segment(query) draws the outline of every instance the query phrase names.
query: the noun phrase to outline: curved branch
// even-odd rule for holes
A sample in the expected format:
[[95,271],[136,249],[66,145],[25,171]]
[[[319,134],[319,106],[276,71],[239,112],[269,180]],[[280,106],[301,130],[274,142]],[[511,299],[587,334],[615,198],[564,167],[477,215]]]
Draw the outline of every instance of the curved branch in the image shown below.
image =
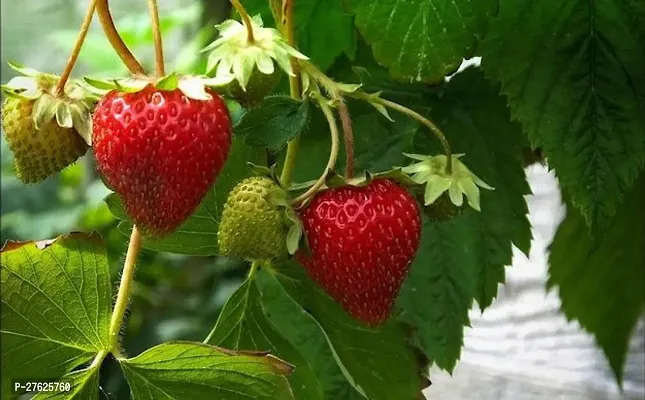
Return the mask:
[[116,28],[109,10],[108,0],[97,0],[96,7],[96,11],[106,36],[110,43],[126,66],[131,73],[135,75],[146,75],[145,71],[141,65],[130,51],[123,41]]

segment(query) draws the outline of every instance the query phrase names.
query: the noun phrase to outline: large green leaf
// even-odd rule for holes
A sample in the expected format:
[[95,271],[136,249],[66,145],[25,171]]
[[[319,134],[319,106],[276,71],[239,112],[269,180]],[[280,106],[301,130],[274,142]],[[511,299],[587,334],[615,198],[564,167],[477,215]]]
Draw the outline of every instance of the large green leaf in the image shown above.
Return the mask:
[[[356,50],[356,35],[351,16],[344,12],[342,0],[308,0],[306,1],[295,1],[294,6],[294,16],[297,46],[299,50],[308,56],[323,71],[330,67],[336,58],[344,54],[352,58]],[[261,14],[266,26],[275,26],[269,6],[269,0],[246,0],[243,5],[251,15]]]
[[[411,276],[406,280],[399,304],[403,309],[402,318],[418,327],[417,340],[430,358],[435,360],[440,367],[452,371],[459,356],[462,343],[462,325],[468,325],[467,314],[474,296],[482,310],[489,306],[497,294],[498,286],[505,281],[505,266],[511,265],[513,243],[528,255],[531,241],[531,228],[527,217],[528,209],[524,196],[531,192],[520,159],[523,140],[520,124],[511,122],[504,100],[476,68],[469,68],[451,79],[442,98],[432,109],[431,115],[448,137],[455,153],[465,153],[462,159],[483,180],[494,187],[495,191],[481,190],[481,212],[469,209],[457,219],[441,223],[424,222],[420,250],[412,267]],[[442,149],[437,140],[425,131],[419,133],[415,141],[415,153],[438,154]]]
[[472,307],[476,273],[475,268],[478,261],[475,253],[470,251],[471,242],[463,239],[472,239],[468,217],[464,215],[452,220],[436,223],[424,218],[420,248],[411,267],[410,273],[403,285],[397,304],[402,309],[400,319],[414,326],[414,341],[436,365],[448,371],[453,370],[460,356],[463,343],[463,325],[469,325],[468,311]]
[[352,10],[356,16],[356,25],[367,42],[371,44],[376,59],[388,68],[392,77],[411,82],[439,82],[448,74],[456,70],[464,59],[472,56],[478,39],[486,30],[488,17],[496,8],[497,2],[493,0],[468,1],[464,0],[411,0],[407,1],[391,0],[352,0]]
[[564,313],[568,318],[577,320],[589,332],[593,334],[606,355],[618,382],[622,383],[625,362],[631,336],[638,320],[643,314],[645,301],[645,209],[645,173],[639,178],[631,192],[626,195],[617,213],[611,221],[605,234],[600,242],[591,239],[584,219],[576,208],[568,206],[566,217],[558,229],[550,248],[548,288],[558,288]]
[[248,278],[229,299],[224,307],[216,324],[207,341],[212,344],[236,350],[249,350],[268,351],[295,366],[295,370],[289,378],[296,399],[309,399],[314,400],[323,398],[322,389],[314,373],[308,363],[290,342],[278,332],[267,318],[260,302],[260,294],[254,280]]
[[[266,155],[263,149],[253,148],[246,145],[239,138],[235,138],[225,165],[212,188],[206,195],[198,209],[172,234],[162,239],[148,238],[143,239],[143,246],[148,249],[173,253],[195,255],[214,255],[218,253],[217,234],[222,207],[226,201],[229,191],[242,179],[251,175],[247,162],[258,164],[265,163]],[[112,194],[105,199],[110,209],[117,218],[124,220],[128,219],[122,203],[116,194]],[[119,230],[129,237],[132,225],[129,221],[124,221],[119,224]]]
[[561,184],[570,193],[572,202],[584,215],[593,232],[598,232],[614,213],[624,194],[630,189],[645,161],[645,38],[644,30],[645,8],[640,1],[630,0],[563,1],[553,0],[501,2],[499,14],[492,23],[481,48],[484,69],[488,75],[501,83],[514,117],[521,121],[533,144],[542,148],[550,165],[555,168]]
[[21,378],[37,379],[42,378],[50,379],[60,377],[89,360],[98,352],[109,348],[108,332],[111,307],[111,284],[106,256],[102,241],[97,234],[88,235],[79,233],[39,242],[8,242],[1,252],[1,291],[2,311],[1,324],[2,374],[3,398],[9,388],[12,379]]
[[277,267],[275,276],[293,300],[301,305],[318,323],[322,328],[336,360],[346,377],[358,391],[371,400],[390,399],[394,400],[418,398],[422,388],[422,380],[412,348],[407,346],[404,333],[399,325],[393,321],[378,329],[371,329],[361,324],[348,315],[340,306],[311,281],[303,267],[292,262]]
[[324,391],[324,398],[336,400],[356,400],[364,398],[349,383],[337,363],[323,331],[318,323],[296,303],[288,295],[278,281],[268,274],[260,273],[256,280],[262,294],[262,304],[268,318],[279,331],[296,347],[309,363],[314,371]]
[[72,372],[63,376],[59,381],[63,390],[44,392],[38,394],[32,399],[37,400],[99,400],[99,366],[96,366]]
[[236,135],[244,138],[244,142],[251,146],[266,147],[274,151],[282,149],[292,138],[305,130],[309,121],[309,102],[295,100],[287,96],[272,96],[266,98],[256,107],[249,110],[234,128]]
[[129,385],[133,400],[150,399],[209,399],[236,400],[240,399],[293,400],[293,396],[286,376],[293,370],[291,366],[272,356],[262,353],[236,352],[205,344],[188,342],[168,342],[152,348],[134,358],[119,360]]

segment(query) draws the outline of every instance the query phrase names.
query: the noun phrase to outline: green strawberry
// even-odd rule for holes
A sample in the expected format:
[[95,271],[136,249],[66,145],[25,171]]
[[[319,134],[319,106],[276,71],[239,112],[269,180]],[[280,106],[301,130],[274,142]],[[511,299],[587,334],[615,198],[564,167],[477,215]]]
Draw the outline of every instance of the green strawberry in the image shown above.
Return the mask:
[[2,127],[9,147],[13,154],[17,177],[25,183],[37,183],[56,173],[71,164],[86,153],[88,146],[82,137],[72,128],[67,128],[59,126],[55,119],[48,120],[38,130],[35,126],[32,116],[34,102],[30,100],[8,97],[2,107]]
[[[455,218],[464,212],[468,206],[464,204],[457,206],[452,203],[448,194],[443,192],[432,204],[422,207],[423,211],[430,220],[436,222],[444,221]],[[423,205],[423,196],[419,196],[418,201]]]
[[288,219],[285,214],[283,207],[271,201],[271,197],[280,197],[283,191],[273,180],[267,177],[256,176],[243,180],[230,192],[222,214],[218,235],[218,242],[221,255],[241,258],[249,261],[268,262],[285,259],[288,255],[286,239],[289,228]]
[[14,163],[17,177],[25,183],[38,183],[60,171],[74,162],[86,153],[91,143],[91,112],[95,98],[78,83],[74,81],[67,82],[59,95],[54,93],[60,77],[41,72],[15,64],[9,66],[21,74],[2,86],[6,99],[2,106],[2,129],[8,145],[14,156]]
[[278,83],[280,79],[281,75],[279,70],[276,68],[272,74],[265,74],[255,68],[252,73],[246,86],[246,91],[242,88],[237,80],[230,82],[227,86],[223,88],[224,92],[229,96],[240,103],[245,108],[251,108],[258,105],[267,95],[271,93]]

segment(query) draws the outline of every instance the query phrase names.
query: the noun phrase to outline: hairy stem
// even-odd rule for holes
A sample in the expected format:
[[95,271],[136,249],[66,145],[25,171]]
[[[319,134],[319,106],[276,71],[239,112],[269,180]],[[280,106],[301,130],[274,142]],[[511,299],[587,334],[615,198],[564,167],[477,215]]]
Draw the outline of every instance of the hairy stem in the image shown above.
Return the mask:
[[154,37],[155,57],[155,71],[157,78],[165,76],[165,70],[163,46],[162,37],[160,26],[158,9],[157,0],[148,0],[148,6],[151,19],[152,32]]
[[[280,178],[281,183],[288,187],[291,182],[299,145],[300,136],[299,134],[288,143],[285,161]],[[289,45],[295,48],[295,40],[293,14],[293,8],[295,0],[284,0],[282,8],[282,20],[283,34],[287,39]],[[300,100],[302,96],[301,81],[299,66],[295,58],[290,57],[291,66],[294,72],[294,76],[289,76],[290,92],[291,97],[295,99]]]
[[118,292],[111,319],[109,331],[110,343],[110,347],[113,349],[117,347],[118,340],[118,336],[122,326],[126,309],[130,298],[131,288],[135,270],[136,259],[141,247],[141,235],[136,225],[133,226],[129,244],[125,260]]
[[145,75],[145,71],[141,65],[130,51],[123,41],[116,28],[109,10],[108,0],[97,0],[96,7],[96,11],[107,38],[114,49],[129,70],[134,75]]
[[243,6],[239,0],[230,0],[233,6],[240,15],[246,28],[247,32],[247,40],[249,44],[253,44],[255,41],[253,30],[250,17],[246,10]]
[[64,93],[64,89],[67,82],[75,65],[88,32],[91,24],[96,7],[97,0],[91,0],[90,5],[84,18],[75,43],[66,65],[61,75],[61,77],[57,85],[54,90],[54,96],[59,96]]
[[436,124],[414,111],[406,107],[388,100],[380,98],[376,98],[374,101],[379,103],[387,107],[402,113],[416,120],[424,125],[438,138],[442,145],[447,159],[446,172],[450,174],[452,171],[452,151],[449,142],[443,133]]
[[337,159],[339,148],[339,134],[337,124],[331,108],[327,103],[325,98],[317,97],[320,106],[328,122],[331,138],[331,143],[330,154],[327,165],[323,173],[314,184],[304,193],[293,200],[293,204],[299,204],[306,200],[317,192],[322,187],[326,180],[328,173],[334,170]]
[[343,131],[344,142],[346,157],[345,176],[349,179],[353,178],[354,170],[354,140],[351,117],[346,104],[342,99],[338,99],[338,111],[340,118]]

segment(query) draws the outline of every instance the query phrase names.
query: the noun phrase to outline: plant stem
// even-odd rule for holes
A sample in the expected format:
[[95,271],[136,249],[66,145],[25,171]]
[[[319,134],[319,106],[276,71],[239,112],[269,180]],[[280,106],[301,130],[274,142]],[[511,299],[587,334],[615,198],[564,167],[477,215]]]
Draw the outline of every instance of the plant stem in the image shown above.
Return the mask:
[[414,111],[406,107],[388,100],[380,98],[376,98],[374,101],[394,110],[398,111],[418,121],[424,125],[438,138],[442,145],[447,159],[446,172],[450,174],[452,171],[452,151],[449,142],[443,133],[436,124]]
[[132,283],[135,270],[136,259],[141,247],[141,235],[136,225],[133,226],[129,244],[125,260],[118,292],[112,315],[109,332],[110,342],[110,347],[114,349],[117,345],[118,336],[122,326],[125,313],[130,296]]
[[339,134],[337,124],[331,108],[327,103],[325,98],[317,97],[317,99],[329,125],[331,140],[330,154],[327,165],[323,173],[314,184],[304,193],[293,200],[293,204],[297,204],[303,202],[317,192],[320,187],[322,187],[326,180],[328,173],[335,168],[339,147]]
[[155,71],[157,78],[165,76],[164,56],[162,38],[160,26],[158,8],[157,4],[157,0],[148,0],[148,6],[150,14],[151,20],[152,31],[154,39],[155,55]]
[[353,178],[354,170],[354,140],[351,117],[346,104],[342,99],[338,99],[338,111],[340,118],[343,131],[344,143],[346,155],[345,177],[349,179]]
[[[280,178],[280,182],[287,188],[291,182],[299,145],[300,133],[288,143],[285,161]],[[282,12],[283,24],[283,35],[287,37],[288,44],[295,48],[295,40],[293,18],[293,7],[295,0],[283,0]],[[289,76],[290,92],[291,97],[299,101],[302,97],[301,80],[299,66],[295,58],[290,57],[290,62],[295,76]]]
[[108,352],[107,350],[100,350],[96,355],[89,367],[89,369],[101,367],[100,366],[105,357],[107,356]]
[[251,264],[251,266],[248,275],[248,279],[250,280],[254,279],[256,273],[260,265],[258,261],[253,261]]
[[250,17],[246,10],[243,6],[239,0],[230,0],[232,5],[237,11],[240,15],[246,28],[247,32],[247,40],[249,44],[253,44],[255,41],[253,30]]
[[127,47],[120,36],[115,26],[109,10],[108,0],[97,0],[96,7],[96,11],[107,38],[114,49],[129,70],[134,75],[145,75],[145,71],[141,65]]
[[88,32],[91,24],[96,7],[97,0],[91,0],[90,5],[84,18],[71,54],[63,71],[57,85],[54,90],[54,96],[57,97],[64,93],[64,89],[67,82],[75,65]]

